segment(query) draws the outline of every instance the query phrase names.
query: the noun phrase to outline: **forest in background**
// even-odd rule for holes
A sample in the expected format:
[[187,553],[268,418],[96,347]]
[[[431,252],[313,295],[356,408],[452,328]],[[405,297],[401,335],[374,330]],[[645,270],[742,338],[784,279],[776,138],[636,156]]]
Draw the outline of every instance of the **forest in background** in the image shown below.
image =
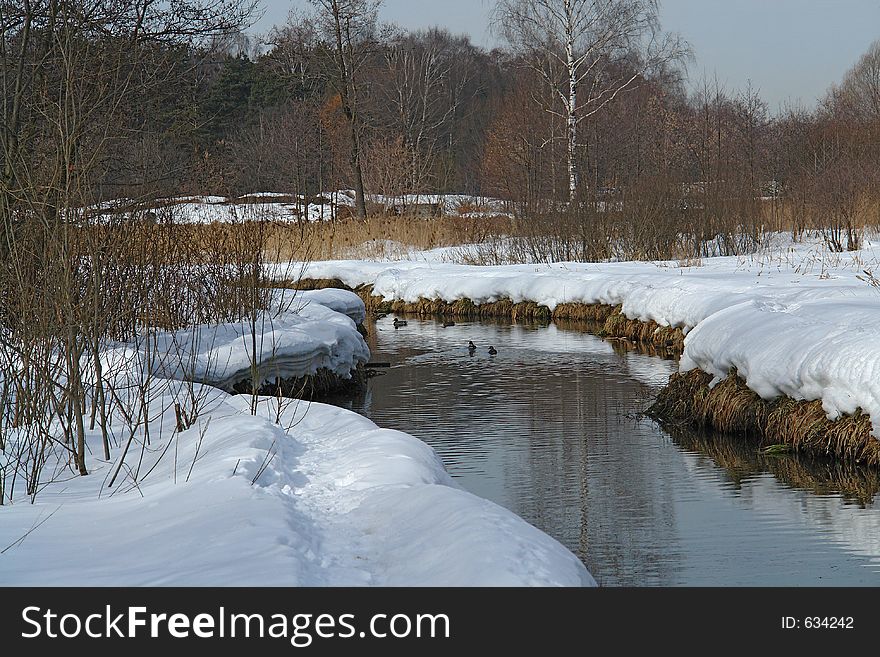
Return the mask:
[[[880,225],[877,178],[880,170],[880,45],[873,46],[813,110],[793,108],[772,116],[756,89],[726,90],[711,79],[691,90],[684,75],[691,56],[686,44],[659,28],[659,4],[651,0],[497,0],[494,24],[508,46],[487,51],[440,29],[409,33],[383,23],[376,0],[313,0],[310,15],[295,15],[258,42],[243,36],[258,7],[252,0],[0,0],[0,453],[0,502],[18,480],[34,497],[50,453],[60,450],[79,474],[87,474],[86,434],[100,430],[105,460],[115,450],[148,445],[155,348],[165,331],[236,322],[248,327],[254,353],[271,294],[266,262],[307,261],[320,251],[307,243],[406,240],[423,245],[482,243],[481,262],[677,258],[694,265],[701,257],[755,252],[777,231],[819,231],[830,250],[856,249],[866,230]],[[173,206],[156,215],[162,199],[188,194],[229,196],[272,191],[311,198],[339,188],[355,190],[350,210],[328,222],[275,224],[254,203],[239,222],[217,226],[182,226]],[[458,221],[383,216],[365,197],[449,192],[501,198],[507,209],[501,217]],[[123,341],[146,353],[140,378],[124,382],[126,398],[114,396],[120,372],[107,370],[102,354]],[[182,430],[198,415],[199,396],[185,393],[175,409]],[[95,204],[126,198],[124,213]],[[123,418],[127,436],[112,434],[113,419]]]
[[652,0],[498,0],[493,25],[505,46],[488,51],[440,28],[409,32],[383,22],[378,0],[312,0],[309,13],[291,13],[287,22],[256,38],[244,32],[260,6],[250,0],[122,0],[114,3],[56,0],[1,2],[3,115],[0,137],[2,213],[26,203],[54,212],[57,206],[82,207],[121,198],[144,202],[188,194],[233,197],[260,191],[312,196],[342,188],[359,192],[352,214],[365,218],[360,196],[449,193],[496,197],[508,202],[519,223],[515,232],[563,237],[567,247],[545,258],[661,257],[688,240],[696,256],[753,249],[768,230],[827,228],[827,242],[837,250],[859,246],[859,229],[880,222],[876,193],[880,147],[880,44],[875,44],[813,109],[792,106],[773,115],[755,88],[727,89],[713,79],[687,82],[687,70],[695,62],[686,44],[660,27],[661,6]]

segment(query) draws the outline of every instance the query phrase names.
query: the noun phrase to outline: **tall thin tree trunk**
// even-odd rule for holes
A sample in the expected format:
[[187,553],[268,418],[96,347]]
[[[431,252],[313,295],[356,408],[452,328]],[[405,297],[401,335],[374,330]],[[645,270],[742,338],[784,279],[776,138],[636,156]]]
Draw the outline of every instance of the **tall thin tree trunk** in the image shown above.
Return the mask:
[[[355,197],[355,208],[357,217],[362,220],[366,219],[366,209],[364,188],[356,121],[357,116],[353,106],[351,72],[346,60],[345,45],[343,38],[343,28],[338,3],[332,2],[333,14],[340,79],[340,92],[343,111],[349,124],[351,145],[350,152],[350,160],[354,177]],[[348,46],[351,47],[351,37],[347,36]]]
[[574,37],[570,32],[567,36],[566,49],[569,89],[567,107],[567,145],[569,188],[569,201],[573,202],[577,194],[578,186],[577,145],[577,120],[576,116],[577,102],[577,73],[574,55]]
[[351,161],[353,170],[355,191],[355,206],[358,219],[365,220],[367,215],[366,208],[364,186],[360,155],[359,141],[354,120],[352,117],[349,121],[351,132]]

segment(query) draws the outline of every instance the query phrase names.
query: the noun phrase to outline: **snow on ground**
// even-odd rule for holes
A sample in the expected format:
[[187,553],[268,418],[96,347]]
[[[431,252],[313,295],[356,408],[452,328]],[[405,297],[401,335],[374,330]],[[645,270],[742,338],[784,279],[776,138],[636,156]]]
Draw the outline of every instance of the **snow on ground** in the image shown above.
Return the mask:
[[295,205],[288,203],[266,202],[238,204],[240,203],[202,202],[197,200],[173,204],[167,209],[178,223],[187,224],[238,223],[245,221],[273,221],[284,222],[297,220],[297,209]]
[[570,302],[620,304],[626,317],[682,328],[687,334],[681,367],[683,371],[698,367],[722,379],[734,366],[750,387],[766,399],[784,394],[796,399],[821,399],[830,419],[862,407],[873,419],[875,436],[880,434],[880,289],[869,284],[864,270],[874,271],[880,262],[880,242],[868,242],[864,249],[849,253],[830,253],[817,241],[783,245],[752,256],[708,258],[692,267],[673,262],[565,263],[478,267],[442,262],[444,253],[397,262],[339,261],[309,263],[305,277],[338,278],[350,286],[373,283],[373,292],[386,298],[413,301],[424,298],[452,301],[466,297],[479,304],[509,298],[516,302],[531,301],[551,307]]
[[[366,311],[363,301],[356,295],[343,290],[328,288],[323,290],[305,291],[297,291],[290,303],[301,313],[307,307],[313,304],[326,307],[338,313],[345,315],[357,324],[363,324],[366,318]],[[285,298],[289,297],[289,293],[282,296],[281,300],[275,302],[279,304],[284,303]]]
[[[237,223],[245,221],[261,221],[292,222],[304,220],[311,222],[330,220],[337,216],[338,208],[354,208],[354,190],[340,190],[307,197],[298,194],[275,192],[250,193],[234,199],[218,196],[183,196],[158,200],[158,208],[152,210],[159,216],[167,212],[177,223],[188,224]],[[437,204],[445,215],[477,218],[507,215],[504,202],[497,199],[450,194],[442,195],[413,195],[395,196],[367,195],[366,202],[387,208],[402,208],[423,204]],[[91,209],[100,212],[112,211],[126,213],[126,208],[134,202],[126,199],[95,204]]]
[[[165,367],[146,389],[154,418],[150,424],[151,443],[146,445],[141,428],[122,469],[118,465],[121,445],[115,446],[111,462],[103,462],[100,433],[88,433],[90,476],[74,476],[62,454],[53,453],[44,472],[44,485],[32,505],[19,488],[14,502],[0,507],[0,584],[21,586],[98,585],[190,585],[261,586],[388,585],[414,586],[595,585],[593,578],[570,551],[512,513],[457,487],[430,446],[404,433],[379,428],[364,417],[331,405],[261,398],[253,415],[250,396],[230,396],[217,388],[193,382],[184,367]],[[296,358],[297,368],[289,363],[291,375],[301,375],[328,357],[326,346],[336,339],[339,367],[349,371],[359,358],[369,355],[350,315],[363,317],[363,304],[351,293],[334,290],[297,296],[290,307],[300,309],[299,319],[274,306],[272,334],[261,333],[278,348],[260,353]],[[238,372],[250,348],[242,326],[203,327],[207,337],[165,335],[151,345],[154,353],[187,351],[203,378],[222,379]],[[144,381],[141,346],[117,346],[107,357],[121,381],[128,361],[130,381]],[[176,432],[175,404],[198,398],[201,410],[189,429]],[[138,406],[138,392],[119,386],[117,393]],[[125,443],[126,427],[113,424],[116,442]],[[117,469],[120,473],[113,486],[108,485]],[[11,430],[7,445],[17,439]]]
[[473,196],[458,194],[406,194],[402,195],[366,195],[366,201],[388,208],[398,208],[402,209],[415,206],[428,204],[438,206],[443,215],[477,218],[500,216],[510,216],[506,203],[499,199],[488,197]]
[[[365,363],[369,358],[369,350],[351,318],[316,302],[304,302],[301,307],[282,312],[261,312],[252,325],[249,321],[211,326],[201,326],[194,329],[160,333],[150,344],[137,347],[143,351],[149,349],[168,356],[156,360],[151,370],[163,378],[190,380],[208,384],[230,392],[234,383],[253,378],[254,372],[261,382],[312,375],[320,369],[326,369],[343,378],[349,378],[351,370],[359,363]],[[114,361],[118,350],[113,350],[107,360]],[[131,344],[121,348],[126,355],[131,351]]]

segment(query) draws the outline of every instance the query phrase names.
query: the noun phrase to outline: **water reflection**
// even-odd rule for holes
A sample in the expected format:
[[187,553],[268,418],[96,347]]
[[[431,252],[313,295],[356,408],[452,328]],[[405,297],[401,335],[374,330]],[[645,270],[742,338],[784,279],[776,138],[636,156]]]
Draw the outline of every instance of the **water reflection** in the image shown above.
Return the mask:
[[674,427],[664,427],[678,446],[690,452],[706,455],[716,464],[725,470],[732,484],[737,487],[758,475],[767,472],[773,474],[778,481],[791,487],[823,496],[839,495],[844,501],[854,503],[866,508],[871,505],[880,487],[880,470],[863,467],[847,462],[796,454],[778,456],[762,454],[745,437],[729,437]]
[[[444,329],[439,321],[410,319],[407,327],[395,330],[389,318],[370,328],[373,359],[395,364],[385,375],[372,379],[363,395],[339,403],[371,417],[378,424],[412,433],[433,446],[462,487],[509,508],[574,550],[603,585],[847,585],[880,583],[880,511],[874,505],[878,476],[869,470],[797,459],[762,457],[742,441],[667,433],[637,414],[676,367],[676,362],[637,352],[632,344],[604,342],[572,326],[511,325],[503,322],[460,323]],[[479,347],[471,356],[466,346],[470,339]],[[497,356],[487,354],[490,344],[498,348]]]

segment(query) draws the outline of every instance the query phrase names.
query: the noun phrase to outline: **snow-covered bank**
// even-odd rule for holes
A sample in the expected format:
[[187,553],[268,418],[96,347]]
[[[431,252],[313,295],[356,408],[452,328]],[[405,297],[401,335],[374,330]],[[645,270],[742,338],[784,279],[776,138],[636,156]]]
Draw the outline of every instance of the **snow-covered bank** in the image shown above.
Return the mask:
[[[106,370],[115,370],[132,358],[132,349],[140,352],[138,360],[154,374],[167,379],[186,380],[208,384],[231,393],[234,384],[257,377],[259,383],[314,375],[320,370],[325,370],[343,379],[348,379],[355,368],[369,359],[369,350],[349,313],[363,322],[364,315],[363,304],[356,295],[342,291],[331,291],[321,294],[287,291],[282,310],[276,307],[258,315],[253,323],[246,321],[235,323],[197,327],[193,329],[160,333],[147,344],[126,344],[108,351]],[[160,356],[145,354],[147,350]]]
[[[126,462],[119,467],[129,428],[114,417],[112,459],[103,461],[100,431],[88,432],[90,476],[74,476],[66,451],[54,443],[33,505],[19,483],[12,503],[0,507],[0,584],[20,586],[57,585],[226,585],[230,586],[417,585],[592,585],[593,579],[572,552],[510,512],[457,487],[432,449],[412,436],[380,428],[363,417],[340,408],[291,400],[261,399],[252,415],[251,396],[232,397],[215,387],[193,382],[189,365],[203,378],[222,383],[241,372],[253,345],[244,327],[215,327],[207,336],[164,334],[150,349],[163,348],[165,369],[152,368],[153,378],[141,388],[121,386],[121,382],[143,382],[146,360],[139,346],[118,347],[106,358],[120,384],[115,391],[139,418],[144,397],[150,399],[149,443],[138,425]],[[259,358],[283,359],[290,374],[301,375],[328,357],[343,371],[351,371],[366,348],[351,318],[318,303],[318,299],[362,317],[364,307],[354,294],[334,291],[295,298],[302,315],[270,313]],[[175,407],[197,398],[199,409],[189,428],[180,432]],[[4,458],[13,455],[16,436],[10,431]],[[184,353],[186,366],[171,366]],[[335,339],[336,351],[325,348]]]
[[[173,217],[176,223],[197,225],[239,223],[249,221],[268,221],[282,223],[306,221],[310,222],[327,221],[350,215],[355,203],[354,190],[335,190],[312,196],[291,193],[269,192],[247,194],[238,198],[215,196],[185,196],[161,199],[148,207],[143,206],[133,211],[139,204],[129,198],[92,205],[88,210],[107,219],[132,216],[143,217],[148,211],[157,218]],[[505,203],[499,199],[456,194],[436,194],[388,196],[374,194],[366,196],[366,202],[389,214],[405,214],[429,206],[439,215],[476,219],[499,216],[510,216]]]
[[[0,508],[3,547],[13,545],[0,558],[0,582],[4,585],[212,585],[249,586],[401,585],[408,586],[585,585],[593,581],[577,559],[557,542],[504,509],[461,490],[453,483],[431,448],[409,435],[379,428],[361,416],[335,407],[301,402],[283,409],[279,426],[273,400],[263,400],[259,417],[249,415],[247,399],[217,395],[197,426],[175,436],[169,424],[164,431],[177,446],[162,456],[166,442],[153,443],[141,467],[143,472],[156,468],[136,484],[130,479],[101,492],[113,464],[97,461],[90,476],[52,485],[31,505],[25,502]],[[193,465],[201,428],[204,432],[199,457]]]
[[864,270],[873,271],[880,259],[880,244],[870,242],[864,250],[841,254],[827,252],[819,242],[782,246],[774,251],[753,256],[706,259],[694,266],[681,266],[675,262],[565,263],[479,267],[428,261],[382,262],[342,261],[310,263],[305,276],[324,279],[337,278],[350,286],[373,284],[372,293],[390,300],[440,299],[449,302],[466,298],[479,305],[509,299],[516,303],[530,301],[552,309],[563,303],[622,305],[622,313],[631,319],[680,328],[687,334],[681,370],[700,368],[720,379],[735,367],[750,388],[766,399],[784,395],[799,400],[821,399],[830,420],[860,408],[871,415],[875,435],[880,435],[880,320],[880,290],[870,285]]

